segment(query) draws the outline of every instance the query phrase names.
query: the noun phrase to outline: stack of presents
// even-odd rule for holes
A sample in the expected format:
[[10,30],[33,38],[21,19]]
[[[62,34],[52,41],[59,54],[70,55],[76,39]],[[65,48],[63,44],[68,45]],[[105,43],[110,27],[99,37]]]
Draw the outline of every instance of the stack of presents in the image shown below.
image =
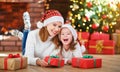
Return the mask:
[[119,45],[116,41],[119,41],[114,39],[117,37],[115,35],[113,39],[113,36],[111,40],[110,39],[110,35],[105,33],[93,32],[95,33],[90,34],[87,32],[78,32],[78,38],[79,40],[83,40],[85,43],[86,50],[88,54],[104,54],[111,55],[115,54],[116,51],[115,50],[116,47],[114,46]]
[[[115,54],[116,50],[115,52],[115,47],[119,47],[120,43],[119,41],[120,35],[116,34],[113,34],[112,37],[111,41],[110,39],[110,35],[108,34],[95,32],[90,35],[88,32],[78,32],[78,38],[81,42],[81,40],[85,42],[85,46],[88,54],[104,54],[111,55]],[[0,69],[7,70],[15,70],[20,69],[27,68],[27,58],[25,57],[23,57],[18,54],[12,55],[14,54],[9,54],[8,56],[4,57],[0,57]],[[90,55],[85,55],[81,58],[74,57],[72,58],[72,62],[71,66],[74,67],[87,69],[90,68],[101,68],[102,66],[102,60],[101,58],[97,58]],[[64,65],[64,60],[59,58],[58,56],[47,56],[46,58],[45,56],[45,61],[48,62],[49,66],[54,67],[63,67]]]

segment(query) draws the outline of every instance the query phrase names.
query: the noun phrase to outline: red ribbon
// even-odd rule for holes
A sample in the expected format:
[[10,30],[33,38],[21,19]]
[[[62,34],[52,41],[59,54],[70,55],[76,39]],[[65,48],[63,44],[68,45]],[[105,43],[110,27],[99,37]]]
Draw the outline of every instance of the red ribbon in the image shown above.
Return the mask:
[[23,59],[24,58],[20,57],[20,54],[16,54],[12,55],[14,54],[9,54],[8,57],[4,58],[4,69],[7,70],[8,68],[7,69],[8,64],[9,63],[7,63],[9,58],[20,58],[20,64],[21,62],[20,66],[20,69],[22,69],[23,65]]
[[19,58],[20,56],[20,54],[10,54],[9,53],[8,58]]

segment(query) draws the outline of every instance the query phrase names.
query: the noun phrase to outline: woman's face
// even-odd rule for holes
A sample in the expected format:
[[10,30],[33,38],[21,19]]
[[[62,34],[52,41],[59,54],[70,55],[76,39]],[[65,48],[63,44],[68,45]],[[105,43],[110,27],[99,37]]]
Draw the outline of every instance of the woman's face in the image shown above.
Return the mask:
[[60,39],[63,45],[69,45],[72,41],[72,35],[71,31],[67,28],[62,28],[60,35]]
[[61,22],[57,21],[56,22],[52,22],[47,25],[47,29],[51,37],[52,36],[53,37],[57,35],[60,31],[62,24]]

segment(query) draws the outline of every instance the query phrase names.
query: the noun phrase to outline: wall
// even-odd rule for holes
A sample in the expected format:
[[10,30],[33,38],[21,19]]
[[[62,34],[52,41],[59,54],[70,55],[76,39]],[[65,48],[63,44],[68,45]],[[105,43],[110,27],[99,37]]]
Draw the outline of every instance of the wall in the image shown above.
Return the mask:
[[[45,9],[43,8],[45,7],[44,2],[39,2],[42,0],[38,1],[40,0],[0,0],[0,26],[2,27],[6,26],[4,27],[11,28],[16,28],[22,31],[24,26],[22,17],[23,13],[23,12],[28,11],[30,14],[31,22],[32,26],[31,28],[32,30],[36,28],[36,22],[39,21],[40,18],[44,12]],[[4,40],[0,40],[0,51],[21,51],[22,45],[22,43],[20,39],[16,37],[12,36],[10,36],[10,38]]]

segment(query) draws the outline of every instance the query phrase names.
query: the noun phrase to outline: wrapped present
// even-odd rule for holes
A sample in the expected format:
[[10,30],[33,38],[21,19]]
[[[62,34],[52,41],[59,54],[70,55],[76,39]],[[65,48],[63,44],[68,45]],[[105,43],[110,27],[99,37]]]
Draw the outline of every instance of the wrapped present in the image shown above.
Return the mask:
[[120,34],[116,33],[113,33],[112,36],[112,40],[116,41],[115,42],[115,53],[120,54]]
[[88,40],[90,35],[89,32],[77,32],[78,34],[78,38],[79,40],[83,40],[87,39]]
[[0,57],[0,69],[9,70],[13,70],[22,69],[27,67],[27,58],[26,57],[22,57],[18,54],[12,55],[14,54],[9,54],[8,57]]
[[92,34],[91,35],[90,39],[93,40],[109,40],[109,36],[110,38],[109,34],[104,33],[100,33],[96,32]]
[[47,56],[46,58],[45,56],[45,61],[48,62],[49,66],[59,67],[63,67],[64,65],[64,60],[63,59],[59,59],[59,57],[57,56]]
[[95,40],[90,40],[89,43],[89,48],[88,53],[93,54],[99,53],[100,54],[114,54],[114,50],[115,44],[113,40],[101,40],[93,41]]
[[72,58],[72,66],[75,67],[88,69],[86,68],[98,68],[102,67],[102,59],[100,58],[93,58],[93,56],[89,56],[87,57],[87,56],[82,58],[78,58],[76,57]]
[[84,44],[87,50],[88,50],[88,44],[89,36],[90,36],[89,32],[77,32],[78,34],[78,40],[80,41],[84,41],[85,44]]

